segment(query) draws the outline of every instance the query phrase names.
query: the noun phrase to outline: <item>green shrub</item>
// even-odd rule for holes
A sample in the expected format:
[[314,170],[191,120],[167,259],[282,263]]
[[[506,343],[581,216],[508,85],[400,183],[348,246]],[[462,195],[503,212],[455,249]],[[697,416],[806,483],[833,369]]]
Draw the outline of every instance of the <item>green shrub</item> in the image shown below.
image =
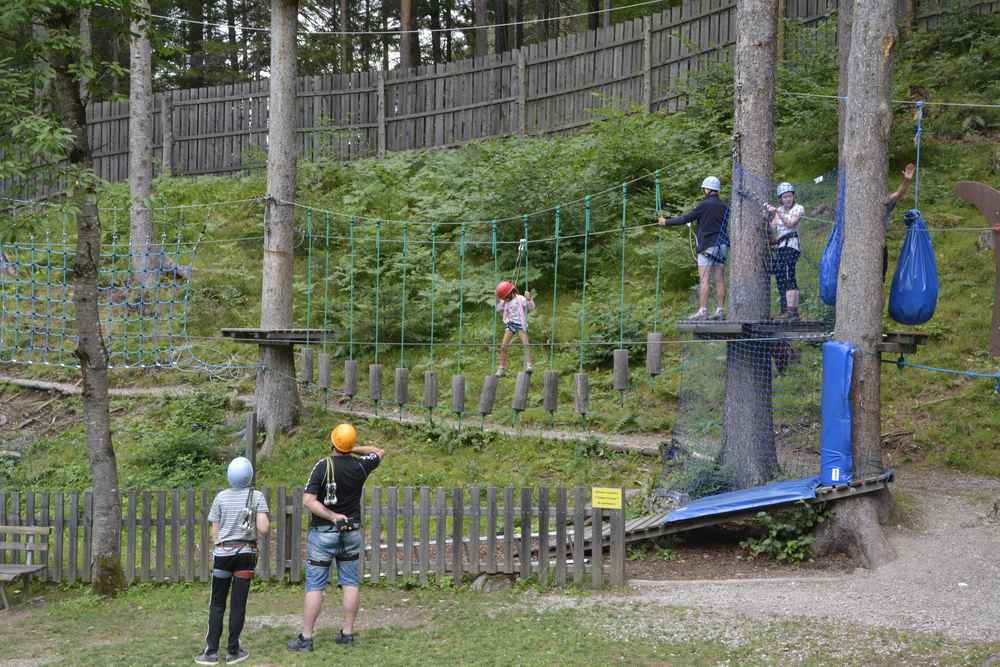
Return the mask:
[[776,513],[760,512],[755,515],[754,522],[765,529],[764,536],[750,538],[741,542],[740,546],[747,550],[752,558],[764,556],[778,562],[800,563],[811,555],[815,539],[812,533],[816,526],[828,517],[828,512],[824,509],[802,502],[798,508]]

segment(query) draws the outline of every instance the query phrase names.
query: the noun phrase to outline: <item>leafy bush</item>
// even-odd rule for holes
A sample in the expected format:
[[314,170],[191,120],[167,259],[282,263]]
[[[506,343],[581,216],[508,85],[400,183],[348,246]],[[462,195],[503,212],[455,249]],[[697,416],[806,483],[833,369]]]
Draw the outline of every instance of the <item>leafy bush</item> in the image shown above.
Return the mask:
[[812,533],[815,527],[828,517],[828,511],[803,502],[797,509],[772,514],[765,512],[758,512],[753,521],[765,529],[765,535],[744,540],[740,544],[753,559],[762,555],[778,562],[800,563],[811,555],[812,545],[815,539]]

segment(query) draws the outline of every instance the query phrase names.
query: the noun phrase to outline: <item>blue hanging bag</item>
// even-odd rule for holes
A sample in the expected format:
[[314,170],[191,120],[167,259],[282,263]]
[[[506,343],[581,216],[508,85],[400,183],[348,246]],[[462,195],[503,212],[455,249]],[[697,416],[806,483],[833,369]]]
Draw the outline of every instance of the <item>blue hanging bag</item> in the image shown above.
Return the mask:
[[844,194],[845,180],[842,173],[838,183],[838,198],[834,225],[819,263],[819,293],[821,301],[827,305],[834,306],[836,302],[838,275],[844,239]]
[[926,223],[917,209],[911,209],[903,216],[908,228],[891,286],[889,305],[889,315],[894,321],[907,325],[918,325],[929,321],[935,312],[939,288],[939,280],[933,248]]

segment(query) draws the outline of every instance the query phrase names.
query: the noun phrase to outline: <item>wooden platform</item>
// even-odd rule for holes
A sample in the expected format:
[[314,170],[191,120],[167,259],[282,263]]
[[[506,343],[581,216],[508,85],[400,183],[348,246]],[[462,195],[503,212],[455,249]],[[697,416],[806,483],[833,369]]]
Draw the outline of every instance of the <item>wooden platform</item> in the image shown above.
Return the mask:
[[680,320],[676,325],[678,332],[692,335],[696,338],[704,340],[722,340],[738,338],[781,338],[803,340],[824,340],[828,335],[833,325],[821,320],[801,320],[797,321],[777,320],[746,321],[724,320],[706,320]]
[[243,343],[271,345],[287,345],[319,343],[330,340],[336,340],[336,332],[332,330],[299,328],[283,329],[230,328],[221,329],[221,335],[236,342]]
[[914,332],[887,332],[883,334],[882,341],[878,346],[879,353],[896,354],[911,354],[915,352],[919,346],[926,345],[929,339],[929,334]]

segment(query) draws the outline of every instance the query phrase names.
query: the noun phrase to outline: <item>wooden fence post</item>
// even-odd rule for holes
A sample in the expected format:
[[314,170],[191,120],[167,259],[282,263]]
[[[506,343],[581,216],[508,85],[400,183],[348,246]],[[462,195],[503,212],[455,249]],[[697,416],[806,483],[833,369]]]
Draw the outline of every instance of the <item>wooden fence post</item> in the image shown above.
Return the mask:
[[652,66],[652,33],[651,20],[648,16],[643,19],[644,29],[643,36],[642,69],[642,82],[643,108],[646,113],[650,113],[653,111],[651,74]]
[[385,74],[383,70],[377,71],[377,158],[381,159],[385,158],[386,152],[386,119],[385,78]]
[[611,521],[610,544],[611,568],[610,577],[613,586],[623,586],[625,582],[625,508],[624,504],[625,488],[621,487],[621,495],[623,502],[621,508],[612,511]]
[[161,175],[170,177],[169,176],[173,175],[172,163],[173,147],[173,125],[172,121],[173,109],[173,104],[172,93],[166,91],[163,95],[161,102],[162,144],[162,154]]
[[517,135],[523,137],[526,135],[527,123],[526,113],[527,101],[527,67],[526,54],[524,48],[517,50],[517,100],[518,118]]

